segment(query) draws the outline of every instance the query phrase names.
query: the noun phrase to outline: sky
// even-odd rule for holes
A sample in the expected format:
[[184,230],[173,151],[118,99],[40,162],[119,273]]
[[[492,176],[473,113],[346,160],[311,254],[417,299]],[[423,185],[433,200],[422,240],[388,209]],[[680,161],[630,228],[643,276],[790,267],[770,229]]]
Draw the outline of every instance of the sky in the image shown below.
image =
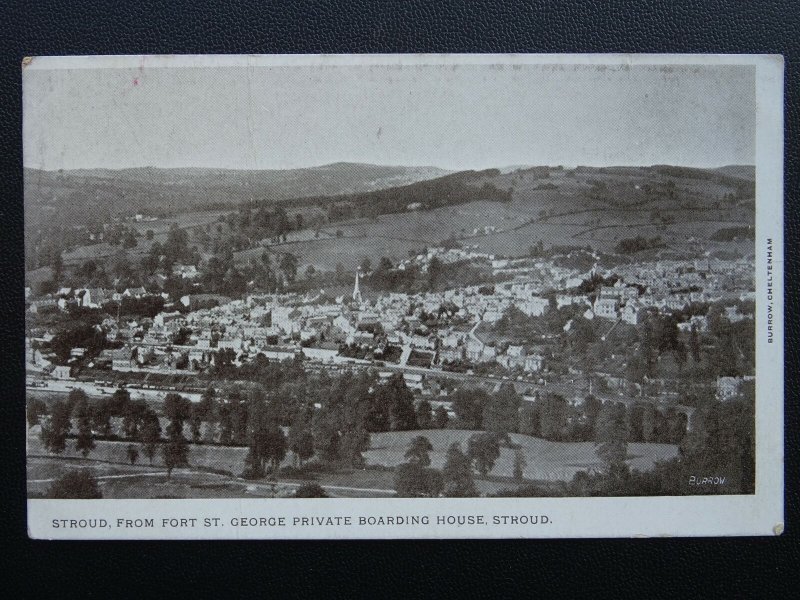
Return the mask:
[[704,167],[755,163],[755,67],[720,65],[635,66],[605,68],[592,65],[484,65],[173,67],[70,69],[28,69],[23,76],[23,139],[25,167],[48,169],[158,167],[201,167],[243,169],[277,169],[307,167],[343,161],[390,165],[433,166],[454,170],[526,165],[600,166],[669,164]]

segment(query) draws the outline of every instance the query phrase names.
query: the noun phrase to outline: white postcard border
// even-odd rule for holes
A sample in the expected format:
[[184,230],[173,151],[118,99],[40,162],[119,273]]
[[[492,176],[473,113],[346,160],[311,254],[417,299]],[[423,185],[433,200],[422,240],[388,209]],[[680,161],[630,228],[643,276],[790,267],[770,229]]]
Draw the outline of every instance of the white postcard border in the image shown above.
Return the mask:
[[[365,499],[361,498],[316,499],[28,500],[28,532],[35,539],[271,539],[462,538],[531,538],[774,535],[783,532],[783,384],[783,58],[779,56],[736,55],[578,55],[425,55],[353,55],[36,57],[22,62],[25,69],[138,68],[146,63],[149,68],[250,66],[329,65],[515,64],[658,65],[755,65],[756,73],[757,128],[756,141],[756,487],[755,495],[610,498]],[[153,519],[153,527],[125,527],[124,520]],[[197,519],[195,526],[172,527],[170,519]],[[230,519],[256,519],[256,526],[233,526]],[[87,523],[76,528],[55,526],[63,519]],[[325,524],[333,517],[350,517],[351,525]],[[294,519],[323,518],[323,523],[299,524]],[[383,524],[361,524],[360,518],[383,518]],[[397,517],[418,518],[414,524],[398,524]],[[286,525],[270,525],[270,519],[286,518]],[[220,523],[205,527],[205,519],[220,519]],[[473,519],[473,524],[459,524],[459,517]],[[767,298],[768,276],[773,293]],[[388,517],[395,517],[394,525],[385,524]]]

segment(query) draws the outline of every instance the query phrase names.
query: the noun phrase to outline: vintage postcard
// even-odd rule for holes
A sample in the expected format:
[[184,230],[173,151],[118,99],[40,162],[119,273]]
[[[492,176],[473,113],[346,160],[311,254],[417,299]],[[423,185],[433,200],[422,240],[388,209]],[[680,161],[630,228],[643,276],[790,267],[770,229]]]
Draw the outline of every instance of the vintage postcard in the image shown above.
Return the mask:
[[32,57],[23,61],[26,369],[26,432],[29,535],[41,539],[485,538],[776,535],[783,530],[783,64],[781,56],[726,55],[296,55]]

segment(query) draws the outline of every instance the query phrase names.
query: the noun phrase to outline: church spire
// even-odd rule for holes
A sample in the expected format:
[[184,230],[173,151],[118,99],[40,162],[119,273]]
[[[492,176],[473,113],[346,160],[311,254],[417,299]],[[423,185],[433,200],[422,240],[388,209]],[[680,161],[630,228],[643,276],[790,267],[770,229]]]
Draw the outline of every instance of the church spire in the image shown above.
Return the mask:
[[362,303],[362,297],[359,284],[360,276],[360,270],[357,270],[356,273],[354,288],[352,296],[353,300],[358,303]]

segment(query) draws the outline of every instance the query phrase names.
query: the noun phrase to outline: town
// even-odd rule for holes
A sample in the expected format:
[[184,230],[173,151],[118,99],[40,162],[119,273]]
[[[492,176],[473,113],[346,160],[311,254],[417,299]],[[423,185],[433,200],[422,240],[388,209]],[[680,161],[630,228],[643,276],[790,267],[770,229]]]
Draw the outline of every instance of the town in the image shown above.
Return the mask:
[[[753,350],[736,341],[752,337],[754,296],[751,264],[747,258],[631,261],[602,266],[606,258],[587,248],[556,249],[545,256],[501,257],[466,248],[433,247],[393,264],[386,257],[372,270],[367,260],[353,275],[350,293],[334,296],[321,289],[276,293],[250,293],[237,298],[199,291],[174,298],[162,289],[67,287],[36,297],[26,290],[29,332],[26,342],[27,387],[34,406],[33,424],[43,417],[42,430],[52,418],[38,398],[81,394],[84,398],[123,397],[127,403],[161,406],[168,395],[193,403],[178,425],[194,443],[248,446],[247,425],[237,434],[207,407],[212,395],[236,397],[236,385],[261,380],[269,396],[280,379],[258,376],[272,368],[299,369],[310,377],[350,377],[359,372],[369,373],[373,403],[376,389],[401,387],[412,418],[400,425],[391,404],[384,425],[366,425],[371,432],[454,427],[467,430],[493,429],[505,436],[516,431],[560,442],[595,439],[595,422],[602,418],[591,403],[622,408],[630,442],[666,452],[638,462],[645,468],[670,457],[668,448],[691,435],[694,412],[707,401],[722,402],[738,398],[753,380]],[[375,290],[376,273],[412,271],[422,277],[465,263],[485,274],[485,283],[414,293]],[[324,444],[312,441],[318,430],[315,420],[327,410],[324,394],[315,402],[305,402],[275,419],[288,434],[294,460],[325,455]],[[130,421],[123,411],[95,414],[89,435],[98,439],[130,441]],[[503,423],[488,426],[487,406],[507,394],[514,396]],[[534,479],[555,482],[568,479],[582,469],[533,468]],[[345,460],[357,466],[370,451],[370,433]],[[190,281],[200,276],[199,265],[174,265],[172,275]],[[308,448],[291,439],[297,416],[302,413]],[[513,454],[514,474],[524,483],[527,460],[518,449]],[[403,493],[430,495],[416,476]],[[158,430],[171,428],[167,407],[158,409]],[[491,457],[475,466],[484,477],[496,464]],[[354,493],[356,486],[329,486],[330,493]],[[288,448],[278,451],[273,468],[285,461]],[[130,443],[126,446],[132,465],[139,451]],[[182,449],[174,466],[188,465]],[[327,461],[343,458],[329,447]],[[264,477],[264,469],[256,468],[253,476]],[[348,433],[339,431],[341,445]],[[379,487],[371,493],[391,493]]]
[[[303,171],[304,180],[361,173],[362,192],[328,186],[328,196],[290,196],[301,180],[290,170],[257,186],[248,174],[233,172],[224,187],[228,203],[193,194],[198,181],[212,186],[213,174],[197,171],[192,182],[168,170],[152,185],[149,171],[108,178],[104,173],[32,173],[25,297],[29,494],[45,496],[89,465],[105,497],[293,496],[659,495],[748,492],[753,489],[753,421],[755,374],[754,188],[752,167],[719,170],[678,167],[536,167],[451,173],[342,163]],[[716,470],[726,486],[689,486],[690,476]],[[153,208],[153,198],[169,193],[185,204]],[[55,195],[81,189],[77,203],[54,204]],[[46,216],[54,210],[70,213],[70,226]],[[93,484],[72,481],[67,488],[94,489]],[[129,193],[141,198],[131,207],[121,200]],[[269,188],[288,199],[263,198]]]
[[[535,259],[498,259],[491,255],[434,247],[396,266],[401,270],[414,262],[425,274],[433,260],[443,265],[462,260],[485,264],[495,275],[511,277],[501,283],[416,294],[386,293],[367,300],[360,289],[361,271],[355,272],[353,294],[331,298],[323,289],[314,293],[261,294],[235,300],[216,294],[193,294],[174,299],[164,292],[149,292],[142,287],[119,291],[94,288],[63,288],[44,297],[28,299],[28,312],[35,315],[56,311],[113,312],[95,326],[109,348],[87,355],[87,347],[70,347],[66,362],[49,349],[56,332],[34,327],[26,341],[26,362],[33,389],[51,381],[87,381],[83,373],[94,374],[97,387],[110,378],[121,382],[123,373],[138,381],[144,375],[194,376],[213,368],[223,352],[227,361],[237,366],[260,357],[280,361],[302,356],[312,368],[378,368],[385,377],[394,369],[402,371],[407,385],[424,396],[440,393],[434,383],[449,373],[519,382],[540,386],[564,379],[547,363],[565,364],[554,338],[592,320],[602,340],[618,328],[639,326],[649,315],[681,315],[676,327],[683,333],[707,333],[709,316],[701,313],[711,305],[723,308],[722,317],[733,323],[752,318],[753,299],[751,268],[747,260],[660,261],[616,267],[613,272],[593,269],[584,273]],[[541,321],[551,311],[566,321],[560,331],[545,332],[524,344],[514,332],[505,338],[492,333],[496,325],[514,312]],[[162,309],[152,317],[121,318],[118,309],[127,301],[157,300]],[[572,364],[569,377],[596,375],[608,385],[620,377],[600,372],[585,373]],[[719,378],[720,395],[731,395],[729,378]],[[178,268],[185,277],[192,277],[196,266]],[[597,284],[588,292],[586,284]]]

